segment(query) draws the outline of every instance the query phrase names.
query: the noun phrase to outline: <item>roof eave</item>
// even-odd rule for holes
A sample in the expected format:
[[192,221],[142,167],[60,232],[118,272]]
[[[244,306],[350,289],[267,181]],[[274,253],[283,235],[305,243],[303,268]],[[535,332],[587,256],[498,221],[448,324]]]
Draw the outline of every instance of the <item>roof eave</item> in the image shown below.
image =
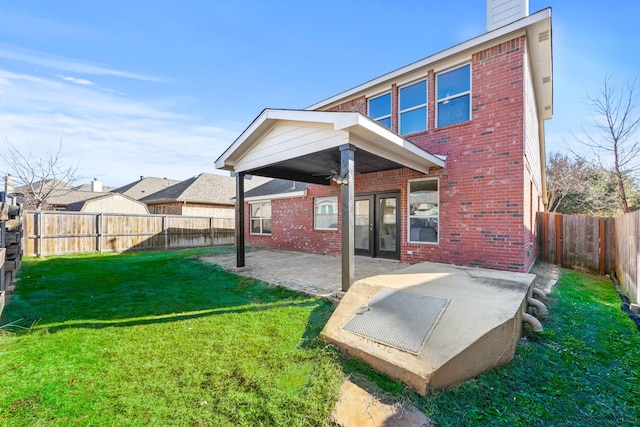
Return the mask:
[[292,198],[307,197],[307,189],[300,191],[283,193],[267,194],[255,196],[245,197],[244,200],[246,202],[254,202],[264,200],[284,199],[288,198]]
[[254,159],[249,168],[247,165],[239,166],[243,157],[260,139],[265,133],[269,129],[279,121],[295,121],[307,123],[314,125],[332,125],[334,131],[338,132],[342,131],[348,138],[350,144],[380,157],[394,161],[402,165],[424,173],[429,173],[429,168],[434,166],[443,168],[445,163],[443,159],[427,152],[366,116],[357,112],[341,112],[294,110],[284,110],[266,109],[216,161],[216,165],[219,169],[230,170],[238,172],[260,168],[266,165],[258,164],[257,160],[268,162],[264,159]]

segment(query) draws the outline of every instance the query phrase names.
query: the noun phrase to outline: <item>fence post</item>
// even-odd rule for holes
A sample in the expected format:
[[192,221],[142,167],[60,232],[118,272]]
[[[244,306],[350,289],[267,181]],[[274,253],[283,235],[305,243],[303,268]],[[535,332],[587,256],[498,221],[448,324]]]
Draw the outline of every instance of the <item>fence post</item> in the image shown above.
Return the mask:
[[165,214],[162,218],[162,226],[164,237],[164,247],[166,251],[169,248],[168,231],[167,224],[168,226],[168,218]]
[[[0,201],[2,204],[2,212],[0,212],[0,248],[4,249],[7,247],[6,240],[6,220],[8,220],[8,215],[6,215],[5,217],[5,209],[8,214],[8,207],[6,204],[6,194],[3,190],[0,193]],[[6,289],[5,264],[5,259],[2,259],[0,268],[0,294],[4,298],[4,293]],[[4,307],[4,299],[0,302],[0,315]],[[3,255],[5,255],[7,251],[3,251]]]
[[548,245],[548,220],[549,214],[548,212],[544,212],[542,213],[543,223],[543,255],[542,257],[544,262],[550,262],[549,256]]
[[605,252],[606,248],[605,219],[599,219],[599,274],[604,276],[605,272]]
[[102,232],[103,226],[102,221],[103,215],[104,214],[100,213],[96,215],[96,250],[98,253],[102,253]]
[[38,241],[38,252],[37,256],[40,257],[44,257],[45,253],[44,246],[44,213],[41,209],[38,213],[38,231],[37,235]]
[[562,243],[563,235],[563,223],[561,214],[556,214],[555,220],[556,236],[556,264],[562,266],[563,260],[563,241]]

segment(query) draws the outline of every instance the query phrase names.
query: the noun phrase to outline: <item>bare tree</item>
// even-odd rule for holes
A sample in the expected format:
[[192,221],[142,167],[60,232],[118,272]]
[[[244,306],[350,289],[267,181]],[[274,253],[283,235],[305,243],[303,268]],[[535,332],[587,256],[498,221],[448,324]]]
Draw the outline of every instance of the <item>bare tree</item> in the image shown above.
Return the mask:
[[588,96],[587,104],[593,109],[594,115],[589,124],[593,132],[588,132],[585,128],[585,136],[581,138],[576,137],[577,141],[590,149],[594,157],[581,156],[582,160],[598,168],[614,181],[620,204],[623,212],[628,214],[629,208],[627,189],[630,182],[635,182],[640,171],[640,139],[638,133],[640,125],[640,100],[638,92],[639,88],[636,79],[627,82],[622,89],[618,90],[611,83],[611,78],[607,75],[596,93]]
[[560,212],[564,213],[567,200],[584,193],[584,185],[587,174],[584,161],[577,159],[572,159],[565,154],[555,152],[550,154],[547,163],[547,190],[548,202],[546,207],[548,212]]
[[[578,157],[572,157],[563,153],[556,152],[550,153],[547,163],[547,187],[548,203],[546,207],[547,211],[568,214],[584,214],[594,216],[613,216],[619,214],[622,210],[618,207],[616,186],[607,174]],[[633,191],[637,191],[637,185],[628,187]],[[635,200],[635,193],[632,193],[632,200]]]
[[72,183],[80,178],[77,174],[78,164],[69,165],[64,162],[62,154],[62,141],[60,141],[56,151],[47,153],[45,157],[34,156],[30,150],[22,151],[4,137],[5,149],[0,152],[0,158],[4,164],[6,174],[13,176],[19,195],[28,207],[39,210],[44,207],[48,198],[54,195],[60,195],[72,190]]

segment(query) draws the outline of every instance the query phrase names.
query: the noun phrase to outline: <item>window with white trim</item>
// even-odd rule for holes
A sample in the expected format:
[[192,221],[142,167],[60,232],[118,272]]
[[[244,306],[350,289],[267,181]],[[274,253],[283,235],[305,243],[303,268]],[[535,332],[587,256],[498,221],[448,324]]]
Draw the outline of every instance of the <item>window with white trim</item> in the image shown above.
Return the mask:
[[338,226],[338,216],[337,211],[338,201],[337,197],[314,198],[314,228],[321,230],[337,230]]
[[427,81],[424,80],[399,88],[399,127],[401,135],[406,135],[412,133],[423,131],[427,129]]
[[424,180],[410,181],[408,190],[409,196],[409,241],[420,243],[438,243],[439,225],[439,183],[437,179],[428,179]]
[[437,126],[440,127],[470,120],[470,88],[471,84],[470,65],[468,64],[463,66],[437,75]]
[[266,202],[250,203],[250,230],[251,234],[271,234],[271,200]]
[[386,94],[373,98],[369,99],[368,104],[368,113],[369,117],[385,126],[390,129],[391,127],[391,93],[386,93]]

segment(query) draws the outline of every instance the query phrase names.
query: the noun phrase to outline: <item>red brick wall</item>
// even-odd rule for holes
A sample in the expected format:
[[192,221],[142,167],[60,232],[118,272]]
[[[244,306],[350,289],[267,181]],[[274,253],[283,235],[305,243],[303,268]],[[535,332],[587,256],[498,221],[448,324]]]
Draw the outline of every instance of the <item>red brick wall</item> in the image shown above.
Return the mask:
[[366,115],[367,113],[367,102],[366,97],[362,96],[336,106],[327,111],[348,112],[359,112]]
[[[427,131],[407,136],[409,140],[429,152],[447,156],[445,169],[432,171],[429,176],[439,178],[440,192],[439,244],[407,243],[407,194],[408,180],[427,176],[409,169],[403,169],[356,176],[355,194],[399,190],[401,197],[401,260],[409,263],[431,261],[515,271],[528,271],[535,260],[534,218],[539,206],[539,195],[526,168],[524,156],[524,37],[520,37],[473,54],[471,65],[472,120],[435,129],[435,98],[436,76],[432,69],[427,72],[429,95]],[[330,187],[309,185],[308,197],[273,201],[273,230],[271,236],[250,236],[247,229],[248,245],[324,253],[340,253],[340,231],[313,231],[313,197],[339,194],[339,187],[335,184]],[[366,111],[366,101],[362,96],[331,109],[335,111]],[[397,105],[397,86],[391,88],[393,105]],[[397,131],[397,113],[392,118],[392,127]]]
[[303,197],[272,200],[272,235],[250,235],[250,211],[248,203],[246,207],[245,228],[246,242],[249,246],[326,254],[339,254],[341,247],[341,236],[339,230],[314,230],[314,197],[339,196],[340,187],[334,184],[331,186],[309,185],[308,197]]

